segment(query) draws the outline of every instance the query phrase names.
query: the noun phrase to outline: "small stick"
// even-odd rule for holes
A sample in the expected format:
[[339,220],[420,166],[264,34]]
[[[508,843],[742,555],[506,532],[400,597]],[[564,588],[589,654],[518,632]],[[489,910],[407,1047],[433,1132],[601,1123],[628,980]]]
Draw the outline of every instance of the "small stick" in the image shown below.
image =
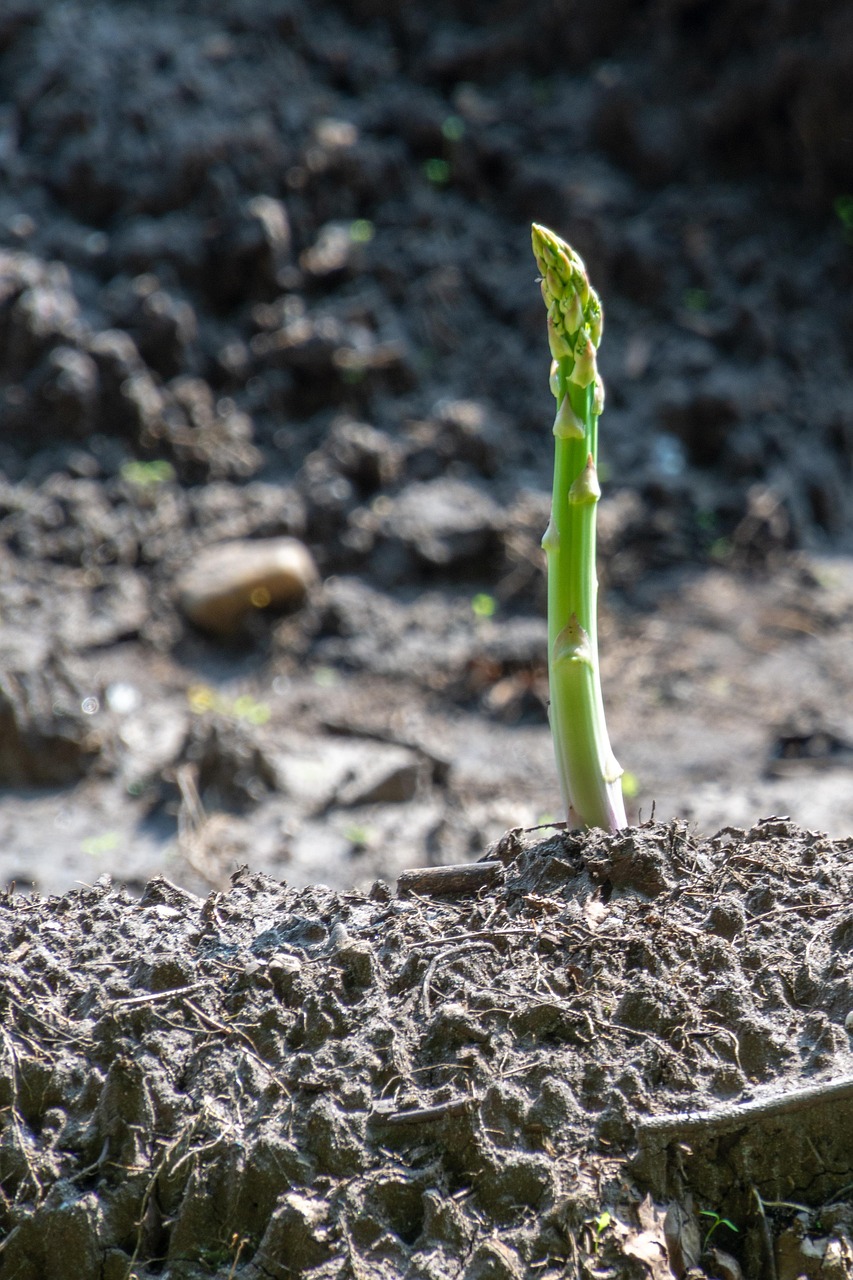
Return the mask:
[[768,1269],[767,1274],[768,1280],[778,1280],[778,1274],[775,1259],[775,1252],[772,1235],[765,1211],[765,1204],[756,1186],[751,1183],[751,1188],[758,1210],[761,1237]]
[[493,942],[497,939],[516,937],[546,936],[555,941],[554,935],[537,935],[533,927],[521,928],[493,929],[484,928],[480,930],[448,935],[442,938],[430,940],[425,940],[419,943],[420,948],[431,947],[445,947],[458,943],[477,941]]
[[272,1068],[263,1058],[249,1035],[238,1026],[226,1024],[207,1014],[187,997],[183,997],[183,1003],[199,1020],[207,1030],[238,1038],[250,1051],[254,1058],[268,1074],[274,1075]]
[[793,1115],[816,1106],[842,1102],[853,1102],[853,1076],[847,1076],[827,1084],[805,1087],[747,1102],[741,1105],[731,1104],[702,1111],[664,1114],[641,1121],[638,1126],[637,1137],[640,1147],[650,1152],[660,1152],[673,1141],[728,1133],[782,1116]]
[[403,1126],[438,1121],[445,1118],[466,1114],[470,1109],[473,1101],[470,1097],[462,1097],[428,1107],[386,1113],[381,1110],[374,1110],[371,1114],[372,1121],[392,1126]]
[[398,897],[410,894],[424,894],[428,896],[461,896],[474,894],[484,887],[490,887],[502,881],[504,869],[503,864],[498,861],[481,862],[437,867],[414,868],[400,874],[397,883]]
[[166,989],[133,997],[119,998],[112,1001],[110,1007],[114,1010],[123,1009],[155,1003],[167,1000],[172,997],[178,997],[186,995],[210,985],[210,979],[205,979],[191,984],[179,987]]

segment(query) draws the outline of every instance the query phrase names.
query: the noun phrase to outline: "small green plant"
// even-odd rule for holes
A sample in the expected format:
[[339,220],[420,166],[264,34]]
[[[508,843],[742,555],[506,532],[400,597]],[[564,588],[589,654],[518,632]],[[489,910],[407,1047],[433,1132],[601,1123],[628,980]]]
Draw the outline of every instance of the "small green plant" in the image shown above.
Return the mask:
[[350,225],[349,230],[349,236],[352,243],[357,244],[367,244],[375,237],[375,227],[372,221],[363,218],[354,220]]
[[88,856],[98,858],[114,852],[121,844],[119,832],[109,831],[96,836],[90,836],[82,841],[80,847],[82,852]]
[[703,1251],[707,1249],[714,1234],[720,1227],[726,1227],[734,1232],[738,1232],[738,1227],[730,1220],[724,1217],[712,1210],[701,1210],[700,1215],[712,1220],[704,1238],[703,1245]]
[[599,1248],[601,1239],[605,1231],[612,1221],[611,1213],[605,1209],[596,1219],[593,1225],[594,1233],[594,1252],[597,1253]]
[[445,186],[450,180],[451,174],[450,165],[445,159],[438,157],[432,157],[424,162],[423,169],[427,179],[433,186]]
[[344,838],[348,840],[354,852],[362,852],[368,849],[374,840],[374,832],[369,826],[352,823],[346,826],[343,831]]
[[497,609],[497,602],[494,597],[486,593],[478,593],[471,599],[471,609],[475,616],[481,619],[487,619],[493,617]]
[[612,752],[606,727],[600,681],[597,634],[596,507],[600,494],[597,466],[597,424],[604,405],[604,387],[597,369],[596,354],[601,337],[603,319],[600,300],[590,285],[583,261],[568,244],[543,226],[533,224],[533,251],[540,271],[552,359],[550,385],[558,406],[553,426],[555,446],[551,519],[542,541],[548,562],[548,659],[550,694],[550,721],[561,788],[569,821],[573,826],[600,827],[612,832],[627,825],[621,782],[622,770]]
[[122,479],[138,488],[149,488],[172,482],[175,478],[175,469],[169,461],[162,459],[156,459],[151,461],[129,460],[122,465],[120,471]]
[[609,1210],[604,1210],[595,1217],[586,1219],[584,1223],[584,1247],[595,1256],[599,1255],[603,1236],[614,1220]]
[[197,684],[189,687],[187,691],[187,700],[192,712],[198,716],[210,712],[226,716],[258,726],[268,723],[272,713],[268,704],[257,701],[249,695],[241,695],[233,699],[223,696],[209,686],[202,684]]

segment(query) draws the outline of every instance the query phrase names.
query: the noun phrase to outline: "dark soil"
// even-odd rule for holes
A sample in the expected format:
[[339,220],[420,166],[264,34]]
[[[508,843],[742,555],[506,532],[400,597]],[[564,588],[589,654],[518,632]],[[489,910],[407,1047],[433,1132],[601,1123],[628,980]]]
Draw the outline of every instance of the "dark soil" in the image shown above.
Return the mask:
[[[512,832],[489,854],[503,874],[474,898],[443,901],[396,896],[378,881],[368,895],[289,887],[244,869],[205,902],[159,878],[136,901],[107,882],[51,901],[10,895],[0,902],[4,980],[1,1276],[13,1280],[242,1277],[624,1277],[723,1276],[711,1247],[738,1255],[747,1277],[795,1276],[785,1257],[847,1257],[847,1268],[808,1273],[847,1277],[853,1253],[853,1087],[852,840],[834,842],[770,819],[748,832],[731,830],[699,843],[680,824],[532,843]],[[707,1247],[699,1212],[727,1219]]]
[[[688,1243],[699,1209],[732,1219],[710,1238],[755,1277],[850,1277],[849,954],[853,621],[853,176],[853,16],[849,6],[661,0],[576,6],[545,0],[386,5],[382,0],[220,0],[215,4],[5,0],[0,16],[0,880],[18,884],[4,911],[0,1276],[86,1277],[326,1274],[653,1276],[684,1273],[696,1249],[672,1252],[678,1217]],[[445,907],[369,889],[376,878],[478,858],[508,830],[560,818],[547,724],[542,536],[550,486],[548,355],[528,232],[532,219],[550,224],[582,252],[606,310],[600,523],[603,672],[611,738],[631,778],[630,817],[672,819],[617,840],[499,846],[510,865],[504,885]],[[238,538],[260,545],[298,538],[318,567],[298,608],[252,607],[237,631],[215,635],[188,622],[183,585],[205,550]],[[662,1271],[659,1210],[670,1204],[670,1261]],[[66,892],[108,873],[123,887]],[[706,1254],[699,1275],[737,1275]]]

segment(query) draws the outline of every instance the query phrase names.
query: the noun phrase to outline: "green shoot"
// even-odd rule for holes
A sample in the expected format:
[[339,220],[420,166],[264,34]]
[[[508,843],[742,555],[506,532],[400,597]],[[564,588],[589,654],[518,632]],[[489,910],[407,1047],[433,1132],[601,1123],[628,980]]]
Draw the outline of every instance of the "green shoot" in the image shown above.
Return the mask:
[[475,616],[481,619],[486,619],[491,618],[495,614],[497,607],[497,602],[494,597],[486,593],[478,593],[472,598],[471,605],[471,609]]
[[723,1217],[714,1211],[708,1210],[700,1210],[700,1216],[704,1216],[713,1220],[704,1238],[703,1245],[703,1252],[708,1248],[710,1240],[719,1227],[723,1226],[728,1228],[734,1232],[738,1232],[738,1228],[731,1220]]
[[166,460],[157,459],[149,461],[129,460],[122,464],[120,472],[122,479],[138,488],[145,488],[171,482],[175,479],[175,470],[171,463]]
[[600,300],[589,284],[584,263],[571,247],[545,227],[533,224],[533,250],[541,275],[541,289],[548,311],[548,337],[552,356],[551,388],[558,404],[554,423],[555,455],[551,518],[542,542],[548,562],[548,656],[550,695],[550,721],[561,788],[570,825],[614,831],[627,825],[621,786],[622,771],[611,750],[605,722],[599,671],[597,632],[596,507],[600,492],[597,470],[597,423],[604,404],[604,388],[595,363],[603,322]]
[[599,1247],[602,1235],[610,1224],[612,1220],[611,1213],[605,1209],[596,1219],[594,1225],[594,1252],[598,1252]]

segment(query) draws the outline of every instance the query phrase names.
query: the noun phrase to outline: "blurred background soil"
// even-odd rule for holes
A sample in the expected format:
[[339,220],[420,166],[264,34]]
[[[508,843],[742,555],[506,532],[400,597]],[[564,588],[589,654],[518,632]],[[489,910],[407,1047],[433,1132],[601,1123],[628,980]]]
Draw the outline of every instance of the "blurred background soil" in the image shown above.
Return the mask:
[[600,529],[603,673],[612,740],[627,773],[631,816],[684,817],[706,832],[776,813],[838,837],[853,832],[853,488],[853,293],[853,10],[839,0],[821,4],[526,0],[392,5],[379,0],[220,0],[219,4],[6,0],[0,19],[0,880],[53,893],[110,872],[136,891],[157,870],[195,889],[222,883],[242,862],[297,884],[364,885],[410,866],[474,858],[507,828],[561,817],[547,725],[542,534],[548,517],[551,455],[547,341],[528,235],[532,219],[550,224],[582,253],[606,307]]

